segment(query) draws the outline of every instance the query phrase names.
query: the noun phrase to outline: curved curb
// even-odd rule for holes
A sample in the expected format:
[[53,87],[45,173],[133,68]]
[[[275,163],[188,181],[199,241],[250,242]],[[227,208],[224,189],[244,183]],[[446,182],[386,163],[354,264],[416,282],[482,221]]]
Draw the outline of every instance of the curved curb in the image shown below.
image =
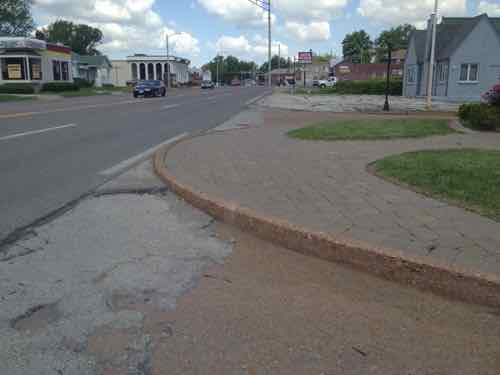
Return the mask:
[[178,144],[190,139],[203,136],[206,132],[200,132],[180,139],[156,152],[153,158],[153,166],[156,173],[169,188],[190,204],[220,221],[235,226],[260,238],[306,255],[314,256],[324,260],[341,263],[388,280],[405,284],[446,297],[460,300],[465,302],[500,308],[500,280],[490,275],[472,274],[456,269],[435,265],[421,259],[405,256],[396,251],[373,246],[362,242],[332,237],[324,233],[312,231],[292,224],[283,220],[262,215],[250,209],[196,191],[189,186],[178,181],[165,167],[165,159],[169,151]]

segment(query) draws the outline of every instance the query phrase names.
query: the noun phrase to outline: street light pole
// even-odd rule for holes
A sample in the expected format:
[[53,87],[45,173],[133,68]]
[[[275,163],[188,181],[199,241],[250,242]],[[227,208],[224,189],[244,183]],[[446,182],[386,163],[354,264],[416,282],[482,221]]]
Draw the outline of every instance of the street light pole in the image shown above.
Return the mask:
[[388,43],[387,48],[388,46],[388,52],[387,73],[386,82],[385,97],[385,101],[383,110],[385,111],[389,111],[390,110],[389,103],[389,98],[388,100],[390,87],[391,67],[392,53],[392,48],[393,48],[391,43]]
[[432,32],[431,51],[429,65],[428,77],[427,92],[427,109],[431,109],[432,105],[432,93],[434,66],[435,54],[436,36],[437,20],[438,4],[438,0],[435,0],[434,12],[431,17],[432,17]]

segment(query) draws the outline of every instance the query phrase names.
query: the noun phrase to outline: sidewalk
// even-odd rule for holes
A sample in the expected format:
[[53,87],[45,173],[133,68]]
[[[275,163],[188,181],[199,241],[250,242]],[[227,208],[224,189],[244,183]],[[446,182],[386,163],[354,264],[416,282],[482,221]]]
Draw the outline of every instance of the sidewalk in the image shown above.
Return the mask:
[[500,148],[500,134],[460,134],[419,139],[370,142],[312,142],[289,139],[284,132],[319,120],[348,115],[274,110],[255,110],[236,120],[237,129],[211,133],[182,142],[169,151],[166,161],[167,170],[181,183],[188,185],[194,190],[254,211],[341,239],[352,239],[437,266],[500,280],[500,224],[481,216],[399,187],[374,176],[366,171],[367,164],[386,156],[414,150],[444,148]]
[[[276,93],[259,101],[259,105],[270,108],[275,108],[293,110],[320,112],[335,112],[340,113],[351,112],[374,113],[383,112],[385,97],[377,95],[302,95],[300,94],[292,95],[288,93]],[[391,111],[396,112],[409,113],[426,111],[426,102],[424,98],[409,98],[393,96],[389,98]],[[443,112],[457,112],[459,104],[451,102],[442,101],[434,99],[433,104],[432,111]]]

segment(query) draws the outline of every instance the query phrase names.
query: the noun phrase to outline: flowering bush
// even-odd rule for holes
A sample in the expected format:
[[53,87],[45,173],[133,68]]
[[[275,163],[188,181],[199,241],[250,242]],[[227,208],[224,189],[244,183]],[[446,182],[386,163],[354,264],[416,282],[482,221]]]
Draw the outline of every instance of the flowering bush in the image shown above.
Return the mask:
[[496,84],[498,85],[493,86],[483,97],[488,104],[496,106],[500,106],[500,84]]

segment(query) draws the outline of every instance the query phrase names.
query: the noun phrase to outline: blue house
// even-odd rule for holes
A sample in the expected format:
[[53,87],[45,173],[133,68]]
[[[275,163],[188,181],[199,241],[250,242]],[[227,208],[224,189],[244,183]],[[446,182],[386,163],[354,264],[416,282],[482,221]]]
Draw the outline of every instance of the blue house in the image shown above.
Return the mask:
[[[476,17],[464,18],[443,18],[436,31],[436,45],[432,92],[432,96],[455,101],[479,101],[482,95],[494,85],[500,83],[500,18],[492,18],[485,14]],[[417,30],[411,34],[405,64],[403,95],[409,97],[426,96],[431,45],[431,20],[429,20],[427,30]]]

